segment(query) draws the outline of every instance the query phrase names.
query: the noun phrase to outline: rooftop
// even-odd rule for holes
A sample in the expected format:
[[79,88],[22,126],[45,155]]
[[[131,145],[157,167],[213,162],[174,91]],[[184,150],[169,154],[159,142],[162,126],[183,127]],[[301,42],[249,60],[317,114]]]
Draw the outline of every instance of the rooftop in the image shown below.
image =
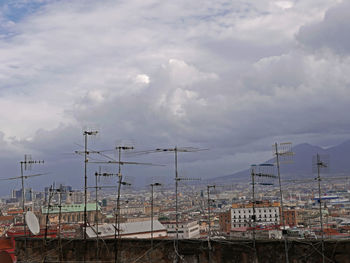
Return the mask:
[[[84,204],[73,204],[69,205],[62,205],[61,208],[61,213],[67,213],[80,212],[84,212]],[[49,214],[58,214],[59,212],[59,206],[57,205],[52,205],[49,210]],[[87,203],[87,205],[86,209],[88,212],[91,211],[96,211],[96,203]],[[42,214],[46,214],[47,212],[47,207],[42,207]],[[97,204],[97,208],[100,212],[101,207],[98,205]]]

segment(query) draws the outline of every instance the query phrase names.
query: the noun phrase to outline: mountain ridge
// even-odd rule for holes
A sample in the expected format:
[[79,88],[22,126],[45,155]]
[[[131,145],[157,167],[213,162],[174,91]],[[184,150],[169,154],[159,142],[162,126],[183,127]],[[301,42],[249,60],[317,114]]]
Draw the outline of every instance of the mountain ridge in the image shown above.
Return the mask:
[[[329,174],[338,175],[350,174],[350,139],[344,142],[329,148],[325,148],[307,143],[302,143],[295,146],[292,150],[294,153],[293,162],[289,164],[280,164],[281,177],[292,179],[296,178],[301,179],[299,178],[311,177],[313,174],[313,156],[319,154],[329,161]],[[212,178],[210,181],[215,181],[244,180],[250,180],[250,169],[246,169],[232,174]],[[274,158],[273,158],[261,163],[275,163]]]

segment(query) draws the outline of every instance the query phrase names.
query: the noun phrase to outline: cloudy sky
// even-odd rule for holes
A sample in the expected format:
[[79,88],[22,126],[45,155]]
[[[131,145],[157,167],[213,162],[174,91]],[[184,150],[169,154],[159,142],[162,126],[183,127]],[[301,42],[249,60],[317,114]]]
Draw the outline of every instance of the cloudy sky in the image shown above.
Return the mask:
[[[161,147],[188,146],[211,149],[204,152],[181,155],[181,172],[187,176],[213,177],[233,173],[272,156],[271,145],[276,141],[308,142],[322,146],[330,146],[349,139],[350,81],[350,2],[337,0],[292,0],[288,1],[270,0],[163,1],[149,0],[92,1],[84,0],[13,0],[0,2],[0,152],[1,178],[19,176],[19,162],[25,154],[31,154],[34,159],[45,159],[47,163],[42,167],[33,167],[33,171],[47,171],[51,174],[42,179],[34,179],[28,184],[37,187],[54,181],[82,185],[82,158],[71,154],[83,144],[83,128],[99,129],[100,135],[89,143],[95,149],[111,149],[122,143],[132,144],[139,150]],[[166,168],[147,167],[126,169],[134,178],[152,176],[172,176],[172,155],[147,155],[133,160],[168,164]],[[7,194],[12,187],[20,187],[18,182],[4,183],[0,185],[0,194]],[[91,173],[98,168],[90,167]]]

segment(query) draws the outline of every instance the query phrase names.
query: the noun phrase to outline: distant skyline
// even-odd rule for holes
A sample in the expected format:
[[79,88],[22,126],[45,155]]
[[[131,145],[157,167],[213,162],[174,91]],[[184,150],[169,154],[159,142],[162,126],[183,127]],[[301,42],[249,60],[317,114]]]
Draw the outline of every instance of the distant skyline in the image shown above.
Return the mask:
[[[46,161],[45,165],[33,171],[48,171],[50,175],[32,180],[31,187],[48,185],[54,181],[77,186],[82,185],[82,158],[73,155],[74,150],[81,150],[83,128],[99,129],[100,135],[90,143],[94,149],[111,149],[122,143],[133,144],[138,150],[162,147],[185,146],[208,148],[206,152],[180,154],[180,172],[187,176],[215,177],[236,172],[272,157],[273,142],[290,141],[295,145],[305,142],[324,147],[335,145],[350,139],[350,55],[350,2],[337,0],[295,0],[185,1],[130,0],[126,1],[52,0],[15,0],[0,2],[0,178],[19,176],[19,164],[25,153]],[[173,155],[138,156],[132,160],[167,164],[167,167],[125,167],[125,173],[135,178],[173,176]],[[9,194],[11,188],[19,188],[15,183],[1,183],[0,195]],[[98,167],[90,165],[90,177]]]

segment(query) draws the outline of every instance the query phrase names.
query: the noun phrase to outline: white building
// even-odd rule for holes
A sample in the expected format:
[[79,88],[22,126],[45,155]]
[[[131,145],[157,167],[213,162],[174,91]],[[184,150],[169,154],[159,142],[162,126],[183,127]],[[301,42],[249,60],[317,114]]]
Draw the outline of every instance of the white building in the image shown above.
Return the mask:
[[[280,222],[280,208],[279,203],[271,203],[266,202],[255,205],[255,209],[256,223],[259,225],[278,225]],[[232,205],[231,212],[231,229],[235,228],[252,226],[253,210],[252,203],[244,205]]]
[[[151,238],[151,221],[139,221],[141,222],[120,223],[120,232],[121,238]],[[116,229],[114,224],[102,224],[98,226],[98,231],[99,237],[104,238],[114,238]],[[153,220],[153,238],[158,238],[167,237],[167,229],[157,220]],[[90,227],[87,227],[86,232],[89,238],[96,238],[96,229],[95,225]]]
[[[199,225],[197,221],[192,221],[188,222],[179,222],[178,225],[178,235],[179,239],[186,239],[197,238],[200,236]],[[176,238],[176,222],[163,222],[162,224],[166,227],[168,235],[168,237]]]

